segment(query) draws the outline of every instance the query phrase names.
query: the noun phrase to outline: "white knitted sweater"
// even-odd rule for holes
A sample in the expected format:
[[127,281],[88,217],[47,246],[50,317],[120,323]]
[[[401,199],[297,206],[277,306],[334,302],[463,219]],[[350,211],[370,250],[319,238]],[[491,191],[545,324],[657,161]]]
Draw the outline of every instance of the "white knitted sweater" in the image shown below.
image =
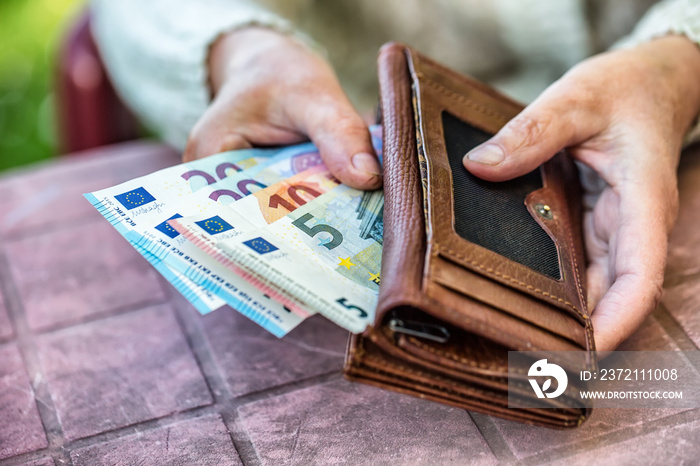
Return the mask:
[[375,56],[382,43],[392,40],[405,42],[449,66],[489,82],[517,99],[528,102],[575,63],[612,46],[631,46],[666,33],[684,34],[696,42],[700,41],[700,0],[560,0],[195,0],[92,0],[93,31],[111,76],[120,94],[147,125],[176,147],[182,148],[190,130],[209,103],[206,62],[209,47],[221,33],[254,24],[266,26],[295,36],[326,54],[334,66],[347,93],[360,111],[368,111],[377,102]]

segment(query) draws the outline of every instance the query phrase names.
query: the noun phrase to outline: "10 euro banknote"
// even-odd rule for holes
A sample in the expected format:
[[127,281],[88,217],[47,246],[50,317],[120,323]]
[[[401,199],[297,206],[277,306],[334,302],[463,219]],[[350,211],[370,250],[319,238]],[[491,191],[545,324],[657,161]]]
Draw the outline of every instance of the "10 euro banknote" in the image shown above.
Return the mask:
[[[288,223],[297,207],[322,203],[327,194],[341,187],[327,171],[313,145],[309,143],[277,149],[253,149],[223,153],[193,162],[168,168],[117,186],[85,195],[88,199],[136,249],[202,313],[207,313],[226,303],[276,335],[281,337],[312,313],[321,312],[347,329],[357,331],[363,330],[373,309],[373,299],[362,301],[362,308],[346,296],[330,301],[363,317],[349,321],[339,313],[326,310],[315,301],[310,302],[308,294],[261,275],[260,268],[267,260],[261,260],[254,266],[233,265],[220,254],[226,247],[208,250],[182,233],[187,219],[196,219],[213,234],[219,234],[216,243],[235,242],[234,238],[259,228]],[[317,254],[311,250],[294,251],[296,271],[307,270],[310,264],[319,264]],[[373,141],[379,153],[381,140],[375,127]],[[357,266],[349,259],[343,267],[347,270]],[[278,238],[283,248],[294,247],[283,242],[288,239]],[[230,223],[222,219],[231,217],[237,218]],[[285,273],[295,275],[292,269],[286,268]],[[329,270],[327,257],[323,266]],[[375,281],[379,281],[377,264]],[[184,220],[178,229],[177,220]]]

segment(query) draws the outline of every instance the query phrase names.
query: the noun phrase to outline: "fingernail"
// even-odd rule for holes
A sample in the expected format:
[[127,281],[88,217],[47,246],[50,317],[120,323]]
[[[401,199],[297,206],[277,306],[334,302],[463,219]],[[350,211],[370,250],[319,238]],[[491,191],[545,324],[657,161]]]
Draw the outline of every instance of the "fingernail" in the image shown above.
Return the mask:
[[353,154],[351,161],[353,166],[356,170],[371,174],[371,175],[376,176],[381,175],[381,168],[377,159],[374,155],[364,152]]
[[501,148],[495,145],[488,144],[473,150],[467,154],[468,159],[473,162],[479,163],[492,166],[497,165],[505,159],[505,154]]

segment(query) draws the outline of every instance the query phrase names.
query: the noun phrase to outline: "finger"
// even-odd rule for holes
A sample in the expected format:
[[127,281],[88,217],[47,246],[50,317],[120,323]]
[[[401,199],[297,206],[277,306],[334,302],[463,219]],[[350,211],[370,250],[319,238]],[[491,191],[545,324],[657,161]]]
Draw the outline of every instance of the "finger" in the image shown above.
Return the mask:
[[638,192],[622,193],[621,198],[618,228],[612,235],[610,243],[610,275],[614,282],[593,311],[592,319],[597,350],[603,351],[613,350],[639,327],[659,302],[662,292],[668,237],[667,204],[659,191],[642,189]]
[[372,146],[370,134],[367,126],[357,117],[353,116],[331,117],[334,123],[323,123],[310,130],[310,137],[318,148],[324,162],[334,176],[345,184],[358,189],[378,189],[382,183],[382,170]]
[[197,133],[193,132],[189,138],[183,154],[183,161],[188,162],[221,152],[249,148],[253,146],[242,135],[231,133],[218,134],[221,131],[204,131]]
[[588,264],[586,272],[587,302],[589,309],[594,309],[611,286],[607,261],[600,260]]
[[589,111],[587,103],[563,92],[567,86],[555,85],[503,127],[494,137],[467,153],[463,160],[464,166],[476,176],[491,181],[504,181],[529,173],[564,148],[583,141],[598,133],[602,128],[602,123],[596,111]]
[[595,343],[597,351],[613,351],[639,328],[658,303],[661,296],[661,282],[647,274],[641,275],[631,273],[619,276],[613,285],[603,297],[591,317],[594,330]]
[[382,170],[372,145],[369,129],[338,86],[323,97],[316,98],[299,117],[302,129],[316,145],[326,165],[333,175],[345,184],[358,189],[378,189],[382,183]]
[[251,109],[254,105],[247,96],[226,90],[221,92],[195,125],[190,133],[183,157],[185,162],[202,158],[225,151],[245,149],[257,146],[283,145],[297,143],[306,139],[302,134],[280,126],[276,126],[262,118],[260,114]]
[[612,219],[619,218],[619,196],[614,189],[610,188],[605,190],[599,195],[598,200],[593,209],[584,213],[583,222],[585,246],[588,264],[586,273],[587,278],[588,309],[594,309],[605,293],[612,286],[612,279],[610,267],[610,252],[609,247],[614,225]]

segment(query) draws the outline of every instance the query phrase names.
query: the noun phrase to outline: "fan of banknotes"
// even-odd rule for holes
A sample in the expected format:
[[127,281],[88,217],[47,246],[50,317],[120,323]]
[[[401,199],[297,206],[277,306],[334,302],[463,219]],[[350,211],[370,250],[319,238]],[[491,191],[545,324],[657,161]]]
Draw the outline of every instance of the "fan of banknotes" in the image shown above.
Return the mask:
[[[169,281],[204,315],[227,304],[278,337],[283,336],[310,315],[319,313],[351,332],[362,332],[373,319],[379,286],[383,231],[383,191],[359,191],[342,184],[329,173],[314,145],[307,143],[283,148],[230,151],[168,168],[85,196],[108,221]],[[381,128],[373,127],[371,133],[376,152],[381,154]]]

